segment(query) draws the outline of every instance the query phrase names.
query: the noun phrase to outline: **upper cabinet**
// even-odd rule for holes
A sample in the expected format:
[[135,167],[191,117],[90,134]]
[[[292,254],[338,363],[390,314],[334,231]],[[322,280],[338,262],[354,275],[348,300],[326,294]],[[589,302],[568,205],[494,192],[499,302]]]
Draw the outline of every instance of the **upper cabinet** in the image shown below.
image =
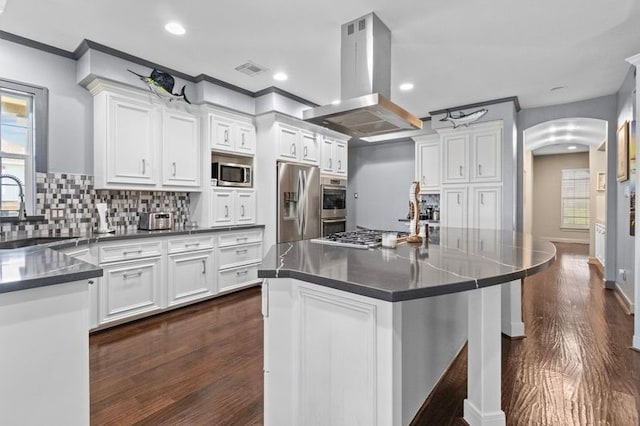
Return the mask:
[[501,158],[502,152],[502,126],[493,123],[475,125],[469,128],[441,131],[442,137],[443,161],[443,183],[490,182],[500,182],[502,178]]
[[200,190],[200,132],[198,115],[193,113],[195,109],[184,103],[166,103],[147,93],[133,90],[99,80],[95,80],[89,85],[89,89],[94,96],[94,176],[96,189],[178,190]]
[[441,187],[441,169],[440,148],[441,144],[439,135],[429,135],[414,138],[415,142],[415,179],[420,182],[420,188],[421,192],[430,192],[439,191]]
[[251,156],[255,155],[255,146],[256,136],[255,127],[249,118],[210,112],[207,115],[209,127],[209,141],[211,150],[222,152]]
[[312,165],[319,165],[319,141],[322,137],[313,132],[295,127],[287,124],[277,123],[277,146],[279,159],[287,161],[295,161]]
[[323,138],[323,139],[321,154],[321,172],[323,173],[347,176],[347,142],[338,140],[327,137]]

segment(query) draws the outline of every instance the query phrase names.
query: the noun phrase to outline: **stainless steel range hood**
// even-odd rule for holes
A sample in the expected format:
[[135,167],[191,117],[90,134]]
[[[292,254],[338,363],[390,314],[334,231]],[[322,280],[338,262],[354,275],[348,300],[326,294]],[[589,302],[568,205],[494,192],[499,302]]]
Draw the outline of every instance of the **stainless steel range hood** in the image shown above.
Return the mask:
[[327,105],[303,111],[303,120],[329,128],[356,138],[361,138],[386,134],[404,130],[414,130],[423,128],[421,120],[389,100],[390,94],[391,54],[391,34],[388,28],[373,12],[341,26],[341,102],[337,105]]

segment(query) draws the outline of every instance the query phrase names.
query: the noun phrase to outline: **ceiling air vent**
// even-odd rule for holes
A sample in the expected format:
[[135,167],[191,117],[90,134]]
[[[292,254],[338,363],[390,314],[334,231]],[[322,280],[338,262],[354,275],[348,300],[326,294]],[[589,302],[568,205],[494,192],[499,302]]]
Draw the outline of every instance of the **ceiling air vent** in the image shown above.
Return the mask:
[[245,74],[252,77],[260,74],[268,70],[268,68],[255,63],[251,61],[247,61],[247,62],[236,67],[235,68],[236,70]]

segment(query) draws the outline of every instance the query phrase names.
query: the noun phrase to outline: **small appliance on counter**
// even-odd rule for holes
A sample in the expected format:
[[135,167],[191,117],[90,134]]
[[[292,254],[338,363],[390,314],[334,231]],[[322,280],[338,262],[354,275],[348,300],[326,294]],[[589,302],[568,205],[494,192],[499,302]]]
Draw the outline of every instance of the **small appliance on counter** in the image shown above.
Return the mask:
[[161,212],[163,213],[154,213],[144,212],[140,214],[139,229],[152,231],[153,230],[161,230],[172,229],[173,225],[173,214],[169,212],[170,213]]

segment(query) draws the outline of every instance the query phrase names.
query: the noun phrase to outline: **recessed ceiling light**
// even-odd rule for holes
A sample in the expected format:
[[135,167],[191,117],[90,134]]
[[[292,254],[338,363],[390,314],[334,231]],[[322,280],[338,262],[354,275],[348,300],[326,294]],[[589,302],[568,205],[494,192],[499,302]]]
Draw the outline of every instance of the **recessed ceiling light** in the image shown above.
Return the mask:
[[273,77],[275,80],[280,81],[286,81],[288,78],[287,74],[286,74],[283,72],[279,72],[275,74],[274,73]]
[[0,0],[0,13],[1,15],[4,11],[6,6],[7,0]]
[[551,93],[552,92],[564,89],[567,87],[564,86],[557,86],[550,89]]
[[572,150],[576,150],[577,148],[577,146],[573,145],[569,146],[568,145],[567,149]]
[[400,85],[399,87],[401,91],[409,91],[413,89],[414,88],[414,84],[412,83],[408,83],[408,82]]
[[184,35],[186,32],[185,28],[179,23],[174,21],[170,22],[165,25],[165,30],[170,33],[176,35]]
[[337,100],[334,100],[330,103],[334,105],[338,105],[342,102],[341,101],[340,99],[335,99]]

